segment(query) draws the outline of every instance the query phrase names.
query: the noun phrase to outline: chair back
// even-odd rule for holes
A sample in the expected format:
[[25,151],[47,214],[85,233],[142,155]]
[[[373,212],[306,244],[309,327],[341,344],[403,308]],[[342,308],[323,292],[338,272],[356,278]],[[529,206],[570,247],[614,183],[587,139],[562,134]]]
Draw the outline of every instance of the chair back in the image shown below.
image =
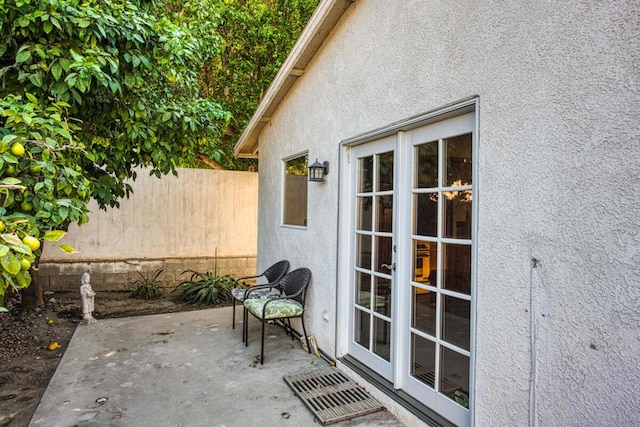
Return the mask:
[[286,274],[279,282],[279,286],[283,295],[299,302],[304,306],[304,299],[307,287],[311,281],[312,273],[308,268],[300,268]]
[[273,283],[278,281],[288,272],[290,265],[289,261],[283,260],[274,264],[267,269],[263,274],[269,283]]

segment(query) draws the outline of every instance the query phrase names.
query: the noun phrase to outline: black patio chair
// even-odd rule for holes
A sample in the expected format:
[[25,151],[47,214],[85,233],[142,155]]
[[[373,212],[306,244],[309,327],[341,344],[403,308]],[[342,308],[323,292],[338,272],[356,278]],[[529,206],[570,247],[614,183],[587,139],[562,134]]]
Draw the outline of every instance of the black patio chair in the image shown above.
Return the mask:
[[[301,268],[290,272],[283,277],[278,284],[281,294],[280,296],[270,296],[258,298],[251,298],[251,290],[243,302],[246,312],[250,313],[261,321],[262,325],[260,363],[263,364],[264,356],[264,346],[265,324],[270,321],[282,320],[286,332],[287,330],[287,322],[289,332],[293,341],[294,337],[290,319],[293,318],[301,318],[304,336],[305,340],[307,336],[304,320],[305,294],[312,277],[311,271],[307,268]],[[248,314],[244,326],[245,346],[248,346]],[[307,345],[310,354],[312,349]]]
[[[282,260],[272,265],[259,275],[243,277],[236,279],[232,292],[233,298],[233,308],[232,329],[235,329],[235,311],[236,301],[242,303],[246,297],[247,291],[254,290],[252,297],[259,297],[269,295],[279,295],[280,293],[277,287],[278,281],[289,271],[290,263],[286,260]],[[268,283],[263,284],[253,284],[247,283],[247,280],[259,280],[263,276]],[[246,320],[246,314],[243,308],[243,320]],[[245,338],[243,328],[243,342]]]

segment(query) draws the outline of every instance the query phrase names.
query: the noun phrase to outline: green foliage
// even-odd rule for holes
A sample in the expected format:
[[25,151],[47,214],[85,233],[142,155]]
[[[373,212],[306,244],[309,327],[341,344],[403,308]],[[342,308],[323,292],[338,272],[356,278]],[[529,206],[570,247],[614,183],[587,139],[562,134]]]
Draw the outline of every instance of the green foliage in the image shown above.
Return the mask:
[[158,176],[175,171],[176,161],[207,149],[220,125],[224,125],[230,116],[220,105],[200,95],[198,70],[217,52],[218,38],[215,34],[205,38],[202,27],[196,37],[185,22],[173,22],[163,2],[100,0],[42,0],[36,1],[6,0],[0,11],[4,41],[0,42],[2,95],[31,93],[39,104],[48,104],[51,99],[68,104],[67,117],[74,118],[78,125],[74,136],[91,156],[80,163],[92,185],[92,194],[101,206],[118,206],[118,199],[129,194],[132,189],[123,182],[127,178],[135,178],[134,166],[149,166],[153,174]]
[[[213,30],[215,23],[199,23],[180,18],[161,1],[123,0],[2,0],[0,4],[0,199],[0,220],[7,227],[3,239],[10,251],[3,256],[0,297],[8,286],[24,288],[30,283],[26,273],[16,271],[16,260],[37,261],[40,249],[29,253],[15,242],[29,234],[41,240],[49,230],[65,230],[72,221],[81,224],[87,221],[87,202],[93,197],[101,208],[118,206],[119,199],[130,194],[131,188],[125,180],[136,178],[136,167],[145,166],[156,176],[174,172],[179,159],[193,159],[196,153],[217,150],[214,138],[230,119],[230,114],[217,103],[201,94],[199,70],[218,53],[219,37]],[[202,1],[194,0],[183,4],[200,7]]]
[[222,40],[221,53],[205,65],[200,74],[207,93],[220,101],[224,109],[232,110],[233,116],[232,121],[218,140],[218,156],[213,158],[227,167],[233,169],[245,169],[255,164],[253,160],[233,159],[233,149],[238,138],[279,69],[317,6],[318,0],[219,0],[212,3],[222,3],[219,13],[220,24],[217,28]]
[[[237,138],[317,4],[317,0],[0,0],[0,220],[6,229],[0,232],[0,298],[8,287],[24,289],[32,280],[25,270],[17,271],[17,265],[36,264],[42,249],[33,250],[18,243],[27,235],[43,240],[49,231],[65,231],[70,224],[87,222],[87,204],[92,197],[101,208],[118,207],[120,199],[132,191],[126,180],[135,179],[138,167],[146,167],[155,176],[176,172],[176,165],[194,165],[201,154],[232,168],[247,168],[250,164],[232,159],[232,150]],[[69,246],[59,245],[63,250],[74,251]]]
[[230,303],[233,299],[231,292],[235,283],[235,281],[232,275],[219,275],[209,272],[204,273],[191,270],[187,270],[182,273],[191,273],[189,280],[184,281],[173,290],[183,292],[183,300],[190,304],[198,304],[209,305],[217,303]]
[[136,288],[132,293],[130,297],[140,299],[152,299],[160,297],[162,294],[161,282],[158,277],[166,270],[162,269],[158,269],[152,274],[150,276],[148,272],[146,276],[138,271],[139,279],[133,282]]
[[303,155],[305,156],[298,157],[290,160],[286,162],[285,172],[287,175],[306,176],[308,175],[308,155]]

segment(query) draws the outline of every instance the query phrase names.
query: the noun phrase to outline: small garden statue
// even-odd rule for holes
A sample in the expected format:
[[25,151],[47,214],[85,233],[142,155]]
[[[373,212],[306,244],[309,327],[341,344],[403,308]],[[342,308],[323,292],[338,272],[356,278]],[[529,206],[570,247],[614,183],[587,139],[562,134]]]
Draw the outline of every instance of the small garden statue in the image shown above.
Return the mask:
[[95,293],[92,289],[90,283],[90,277],[89,273],[82,273],[81,280],[82,284],[80,288],[81,297],[82,301],[82,312],[83,322],[88,324],[97,322],[96,321],[92,314],[94,310],[94,303]]

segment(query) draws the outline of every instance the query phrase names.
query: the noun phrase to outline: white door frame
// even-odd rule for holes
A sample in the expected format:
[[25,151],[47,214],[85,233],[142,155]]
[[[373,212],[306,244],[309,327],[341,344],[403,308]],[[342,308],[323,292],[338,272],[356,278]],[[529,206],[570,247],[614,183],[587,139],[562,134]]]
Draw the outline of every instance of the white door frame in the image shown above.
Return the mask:
[[[341,145],[340,159],[341,177],[339,187],[339,205],[338,226],[339,234],[337,263],[338,275],[336,344],[336,357],[341,358],[349,353],[349,332],[353,300],[350,290],[351,286],[351,239],[354,211],[354,184],[351,177],[351,155],[352,147],[381,139],[392,135],[396,135],[396,165],[405,170],[412,156],[407,154],[407,148],[397,149],[405,146],[405,131],[435,123],[470,112],[475,113],[475,122],[473,132],[474,155],[473,166],[473,173],[476,184],[474,191],[472,250],[473,251],[471,294],[472,299],[471,314],[472,329],[476,325],[475,285],[477,250],[477,207],[478,203],[477,168],[478,162],[477,151],[478,129],[478,98],[474,97],[446,107],[343,141]],[[408,369],[408,357],[394,357],[394,350],[406,344],[407,338],[397,334],[399,326],[410,322],[410,310],[398,310],[401,299],[406,299],[408,290],[400,290],[398,296],[394,298],[392,312],[396,313],[396,320],[393,324],[395,328],[395,338],[392,342],[393,378],[392,382],[395,388],[400,388],[406,385],[402,373]],[[475,391],[475,332],[472,330],[470,347],[470,388],[469,415],[461,423],[473,425],[474,419]],[[396,217],[401,214],[402,207],[411,206],[410,191],[396,191],[394,199]],[[396,247],[402,248],[408,247],[411,234],[394,226],[394,232],[397,236]],[[410,277],[410,265],[406,262],[395,271],[394,279],[401,277]],[[396,173],[396,182],[401,177]]]

